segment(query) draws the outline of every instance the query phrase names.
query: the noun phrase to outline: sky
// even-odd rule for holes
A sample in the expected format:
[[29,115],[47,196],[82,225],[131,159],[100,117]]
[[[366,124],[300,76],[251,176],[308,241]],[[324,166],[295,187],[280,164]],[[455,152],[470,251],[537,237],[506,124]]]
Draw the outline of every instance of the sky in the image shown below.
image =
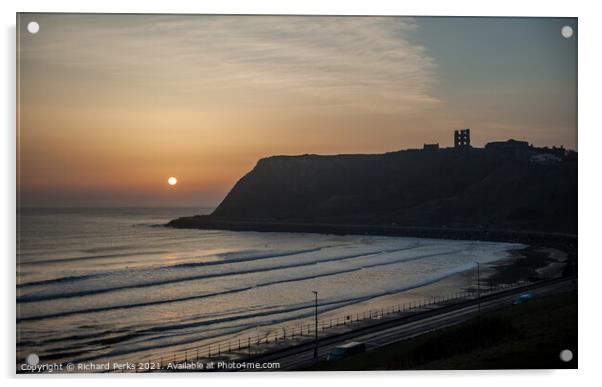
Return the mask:
[[[425,142],[452,146],[454,129],[470,127],[473,146],[514,138],[542,146],[562,145],[577,150],[577,21],[573,18],[499,18],[147,15],[20,14],[18,27],[18,185],[21,206],[216,206],[241,176],[251,170],[259,159],[273,155],[375,153],[422,147]],[[37,21],[41,29],[35,35],[27,32],[28,22]],[[568,39],[561,35],[561,27],[569,25],[576,33]],[[176,186],[166,184],[171,175],[179,179]]]

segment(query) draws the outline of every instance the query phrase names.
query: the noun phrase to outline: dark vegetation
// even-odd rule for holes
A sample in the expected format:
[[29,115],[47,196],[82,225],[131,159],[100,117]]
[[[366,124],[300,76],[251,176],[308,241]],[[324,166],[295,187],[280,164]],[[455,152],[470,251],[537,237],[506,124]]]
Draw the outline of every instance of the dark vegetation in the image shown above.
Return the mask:
[[[521,305],[516,305],[499,311],[487,313],[457,326],[443,329],[408,340],[393,344],[359,355],[333,363],[322,362],[307,369],[312,370],[397,370],[420,369],[431,370],[450,369],[524,369],[577,368],[577,291],[530,301]],[[567,363],[560,361],[559,354],[562,349],[570,349],[574,355],[573,360]]]

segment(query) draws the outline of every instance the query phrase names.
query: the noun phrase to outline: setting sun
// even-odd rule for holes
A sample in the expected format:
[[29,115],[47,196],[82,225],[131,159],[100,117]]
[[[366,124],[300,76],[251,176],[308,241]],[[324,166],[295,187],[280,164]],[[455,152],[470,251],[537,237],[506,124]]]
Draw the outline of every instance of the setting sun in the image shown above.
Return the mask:
[[168,180],[168,184],[172,186],[176,185],[178,181],[177,182],[177,178],[173,177],[169,177]]

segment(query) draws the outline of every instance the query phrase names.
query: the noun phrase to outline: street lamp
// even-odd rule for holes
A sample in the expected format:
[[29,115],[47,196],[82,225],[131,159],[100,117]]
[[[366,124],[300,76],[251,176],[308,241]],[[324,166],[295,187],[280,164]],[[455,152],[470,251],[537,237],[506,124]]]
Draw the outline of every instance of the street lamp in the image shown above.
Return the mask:
[[314,359],[318,359],[318,297],[318,293],[317,291],[313,291],[313,292],[315,296],[315,342],[314,355]]
[[477,266],[477,288],[478,308],[478,312],[480,315],[481,309],[481,301],[480,282],[480,263],[476,261],[475,262]]

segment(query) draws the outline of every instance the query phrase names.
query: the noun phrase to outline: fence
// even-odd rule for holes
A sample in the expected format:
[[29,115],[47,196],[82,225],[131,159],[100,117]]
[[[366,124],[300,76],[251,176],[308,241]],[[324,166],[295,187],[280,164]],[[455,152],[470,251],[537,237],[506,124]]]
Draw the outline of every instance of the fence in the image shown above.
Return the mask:
[[[240,337],[208,343],[192,349],[171,352],[157,359],[141,362],[151,367],[147,369],[137,370],[137,372],[154,371],[164,369],[167,363],[178,364],[194,361],[217,359],[222,360],[243,360],[277,349],[279,345],[286,346],[314,340],[316,326],[314,318],[306,323],[299,324],[292,326],[278,326],[273,328],[265,334]],[[413,313],[455,302],[462,302],[480,295],[486,295],[527,285],[529,281],[522,281],[512,284],[497,284],[489,283],[487,287],[480,289],[471,288],[465,291],[414,301],[408,303],[392,305],[385,308],[367,310],[362,312],[350,313],[325,319],[318,319],[317,329],[320,339],[339,332],[341,328],[391,317],[397,317],[404,313]]]

